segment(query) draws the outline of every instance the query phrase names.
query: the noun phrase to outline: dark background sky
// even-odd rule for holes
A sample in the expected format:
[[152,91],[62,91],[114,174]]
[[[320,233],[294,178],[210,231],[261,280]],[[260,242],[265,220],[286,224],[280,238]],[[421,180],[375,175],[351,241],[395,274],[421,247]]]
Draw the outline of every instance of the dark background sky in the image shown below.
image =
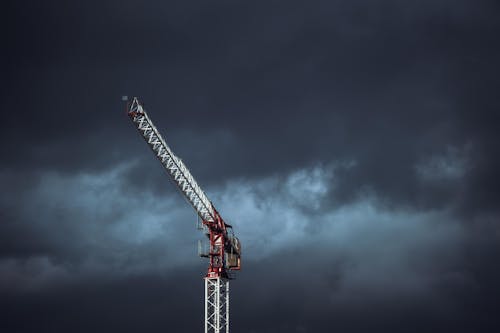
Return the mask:
[[174,187],[125,114],[121,95],[139,96],[169,145],[186,163],[225,219],[233,224],[244,245],[243,269],[231,286],[231,323],[233,332],[487,332],[499,330],[500,230],[499,69],[500,6],[497,1],[121,1],[19,1],[2,4],[0,185],[0,332],[201,332],[203,319],[203,275],[207,264],[196,256],[196,243],[203,236],[195,230],[196,216]]

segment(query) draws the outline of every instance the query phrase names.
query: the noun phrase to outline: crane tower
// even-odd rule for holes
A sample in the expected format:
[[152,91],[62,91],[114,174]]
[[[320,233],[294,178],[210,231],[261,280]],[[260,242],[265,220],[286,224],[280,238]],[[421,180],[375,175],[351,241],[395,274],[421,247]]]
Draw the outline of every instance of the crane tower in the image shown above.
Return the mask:
[[204,278],[205,286],[205,314],[204,327],[205,333],[229,333],[229,280],[233,278],[229,271],[240,270],[241,266],[241,245],[239,239],[234,234],[232,226],[224,222],[220,214],[195,180],[183,162],[171,150],[154,125],[138,99],[135,96],[127,106],[127,113],[140,133],[180,190],[194,209],[201,220],[203,228],[209,240],[208,253],[200,253],[200,255],[209,259],[208,272]]

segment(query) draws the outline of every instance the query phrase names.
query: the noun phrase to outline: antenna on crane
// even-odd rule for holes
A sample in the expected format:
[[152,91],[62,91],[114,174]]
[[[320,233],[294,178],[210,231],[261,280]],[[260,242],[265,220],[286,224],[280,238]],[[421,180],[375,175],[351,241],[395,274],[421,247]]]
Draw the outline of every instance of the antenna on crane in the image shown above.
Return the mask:
[[137,129],[173,180],[181,192],[194,209],[201,221],[201,229],[204,230],[209,242],[209,249],[205,252],[201,243],[199,243],[199,255],[209,259],[208,271],[205,277],[205,333],[229,333],[229,280],[233,278],[229,271],[241,270],[241,243],[235,235],[231,225],[227,225],[204,192],[195,180],[181,159],[174,154],[150,119],[139,100],[135,96],[130,103],[128,97],[123,95],[122,100],[127,101],[127,112]]

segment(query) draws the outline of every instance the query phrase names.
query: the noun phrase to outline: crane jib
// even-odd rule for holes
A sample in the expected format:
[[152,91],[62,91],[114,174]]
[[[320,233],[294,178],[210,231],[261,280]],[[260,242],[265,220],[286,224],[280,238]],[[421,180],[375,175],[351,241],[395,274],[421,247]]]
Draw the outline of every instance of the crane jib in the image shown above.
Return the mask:
[[215,217],[212,205],[210,201],[194,179],[190,172],[181,160],[176,156],[172,152],[148,117],[144,110],[138,110],[132,114],[132,118],[143,137],[172,178],[198,214],[204,221],[213,222]]
[[239,240],[235,237],[231,226],[225,223],[204,192],[194,179],[190,172],[184,164],[171,150],[159,132],[138,100],[135,97],[128,108],[128,114],[144,139],[171,177],[176,185],[200,217],[207,230],[210,241],[210,249],[208,256],[210,259],[209,271],[206,277],[229,277],[227,270],[240,270],[241,246]]

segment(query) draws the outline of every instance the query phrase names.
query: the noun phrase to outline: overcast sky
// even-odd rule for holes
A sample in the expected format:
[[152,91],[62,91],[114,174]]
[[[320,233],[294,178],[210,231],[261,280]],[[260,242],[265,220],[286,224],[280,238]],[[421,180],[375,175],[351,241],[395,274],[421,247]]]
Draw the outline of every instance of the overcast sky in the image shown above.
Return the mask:
[[500,120],[499,65],[500,5],[495,0],[348,1],[17,1],[3,5],[1,66],[0,201],[0,332],[201,332],[203,328],[203,279],[208,262],[197,256],[197,242],[204,237],[196,228],[196,214],[181,196],[126,115],[122,95],[138,96],[172,150],[181,157],[226,221],[233,225],[243,245],[243,268],[231,285],[231,332],[491,332],[499,329],[500,183]]

